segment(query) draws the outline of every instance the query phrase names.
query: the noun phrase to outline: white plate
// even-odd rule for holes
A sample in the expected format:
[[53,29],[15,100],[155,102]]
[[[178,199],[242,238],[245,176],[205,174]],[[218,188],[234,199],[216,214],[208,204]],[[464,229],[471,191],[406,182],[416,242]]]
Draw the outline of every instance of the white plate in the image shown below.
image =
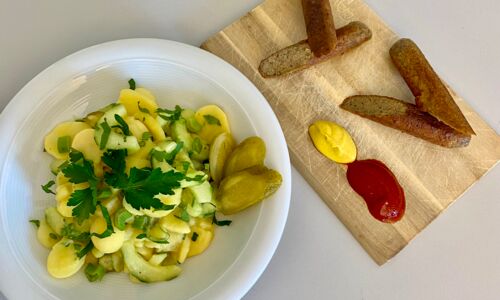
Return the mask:
[[[170,299],[236,299],[242,297],[252,286],[268,264],[280,240],[288,213],[291,186],[290,165],[286,143],[278,121],[264,97],[242,74],[225,62],[201,49],[171,41],[148,39],[132,39],[111,42],[91,47],[64,58],[35,77],[12,99],[0,117],[0,289],[10,299]],[[283,184],[276,194],[262,203],[230,218],[233,222],[230,227],[217,227],[215,240],[205,254],[188,260],[180,277],[172,281],[152,284],[132,284],[125,274],[107,274],[101,283],[89,283],[81,271],[70,279],[56,280],[47,275],[45,263],[48,250],[37,243],[34,226],[27,220],[42,217],[44,208],[55,203],[52,197],[41,190],[40,185],[52,178],[48,168],[49,156],[42,151],[43,136],[57,123],[83,115],[116,100],[120,89],[126,88],[128,78],[135,78],[137,84],[153,91],[161,107],[173,107],[176,103],[192,109],[211,102],[221,106],[227,113],[233,133],[238,141],[249,135],[258,135],[265,140],[268,151],[266,164],[283,174]]]

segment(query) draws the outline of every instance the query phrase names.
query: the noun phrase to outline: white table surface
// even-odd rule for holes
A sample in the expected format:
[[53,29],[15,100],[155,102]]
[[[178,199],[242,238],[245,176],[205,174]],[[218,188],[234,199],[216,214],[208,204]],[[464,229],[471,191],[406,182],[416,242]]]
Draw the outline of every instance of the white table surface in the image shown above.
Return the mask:
[[[293,171],[292,202],[289,217],[282,240],[272,261],[260,279],[244,298],[249,299],[498,299],[500,294],[500,169],[498,165],[428,227],[394,259],[381,267],[377,266],[304,180],[297,171]],[[154,0],[94,0],[78,1],[56,0],[0,0],[0,111],[19,89],[38,73],[57,60],[80,49],[103,42],[122,38],[151,37],[170,39],[197,45],[259,3],[259,1],[185,0],[166,1]],[[500,2],[493,0],[421,0],[417,1],[389,0],[366,0],[398,34],[415,39],[440,75],[499,133],[500,131],[500,26],[497,20],[500,10]]]

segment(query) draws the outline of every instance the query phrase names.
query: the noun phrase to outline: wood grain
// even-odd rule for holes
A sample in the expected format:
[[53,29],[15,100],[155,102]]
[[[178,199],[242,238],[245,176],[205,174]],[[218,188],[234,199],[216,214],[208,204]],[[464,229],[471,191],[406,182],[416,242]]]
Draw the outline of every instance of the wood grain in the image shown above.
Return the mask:
[[[283,77],[263,79],[257,69],[261,60],[277,50],[304,39],[306,35],[300,0],[268,0],[205,42],[202,47],[234,65],[254,83],[268,100],[279,120],[286,137],[293,164],[376,262],[382,264],[395,255],[447,207],[500,160],[500,137],[459,97],[452,92],[455,99],[477,134],[468,147],[461,149],[446,149],[341,110],[338,105],[347,97],[356,94],[378,94],[413,102],[413,96],[391,61],[389,55],[389,48],[399,38],[362,0],[335,0],[330,2],[338,28],[358,19],[368,25],[374,33],[372,39],[363,45],[339,57],[301,72]],[[345,167],[332,162],[316,151],[307,134],[307,127],[317,119],[331,120],[344,126],[352,135],[359,149],[358,159],[374,158],[385,162],[393,171],[404,188],[407,200],[407,211],[403,219],[395,224],[380,223],[371,217],[362,198],[352,191],[345,178]]]

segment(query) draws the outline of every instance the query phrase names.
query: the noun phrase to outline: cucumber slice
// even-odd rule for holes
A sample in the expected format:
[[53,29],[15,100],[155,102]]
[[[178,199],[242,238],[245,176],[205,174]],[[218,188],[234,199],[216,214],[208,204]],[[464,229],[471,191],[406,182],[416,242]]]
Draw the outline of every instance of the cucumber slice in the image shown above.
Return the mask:
[[[136,137],[132,136],[127,136],[111,131],[109,134],[108,139],[104,147],[106,149],[114,149],[112,150],[126,149],[128,150],[128,154],[132,154],[139,151],[140,147],[139,143]],[[103,136],[104,131],[98,123],[97,127],[95,131],[95,139],[97,144],[99,145],[101,144],[101,140]]]
[[199,175],[203,176],[202,177],[200,181],[196,181],[192,180],[193,181],[185,180],[185,179],[180,181],[180,184],[181,188],[184,188],[198,185],[207,180],[208,179],[208,175],[205,172],[201,171],[193,171],[189,172],[189,170],[186,174],[186,177],[193,178],[194,178]]
[[184,109],[181,114],[181,117],[185,119],[186,123],[186,127],[190,132],[195,133],[199,132],[202,128],[202,125],[196,120],[194,111],[190,109]]
[[184,119],[180,119],[176,121],[171,125],[171,133],[174,140],[179,143],[179,142],[183,142],[184,148],[187,152],[191,152],[193,139],[190,133],[187,131],[186,122]]
[[214,213],[215,213],[216,209],[216,205],[211,202],[206,202],[208,203],[203,203],[201,204],[202,210],[202,215],[205,216],[210,215]]
[[210,148],[207,142],[195,135],[194,134],[193,139],[191,157],[192,158],[201,162],[207,160],[209,157]]
[[140,256],[135,250],[132,239],[124,243],[121,249],[123,254],[125,263],[130,273],[141,281],[146,282],[153,282],[170,280],[176,277],[180,274],[181,270],[178,266],[173,265],[167,266],[156,266],[149,263]]
[[110,127],[117,125],[118,125],[118,123],[115,118],[115,114],[120,116],[120,117],[124,118],[127,114],[126,107],[121,104],[111,104],[110,106],[106,107],[104,113],[97,123],[98,124],[102,123],[103,122],[107,122]]
[[45,210],[45,218],[47,223],[56,234],[60,236],[63,228],[66,224],[66,222],[63,216],[59,213],[55,207],[50,207]]
[[204,181],[204,182],[198,185],[188,187],[197,202],[201,204],[201,203],[205,203],[212,202],[212,193],[213,195],[212,187],[208,181]]

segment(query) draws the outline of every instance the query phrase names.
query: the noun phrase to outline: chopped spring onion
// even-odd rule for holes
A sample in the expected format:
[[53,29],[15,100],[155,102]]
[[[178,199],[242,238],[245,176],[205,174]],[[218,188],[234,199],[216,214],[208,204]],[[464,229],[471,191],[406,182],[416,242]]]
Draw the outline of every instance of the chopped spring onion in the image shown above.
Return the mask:
[[137,229],[144,230],[147,228],[150,222],[150,218],[148,216],[144,216],[144,215],[142,216],[135,216],[132,225],[132,227]]
[[87,278],[90,282],[101,281],[104,276],[106,272],[105,268],[102,266],[98,264],[93,264],[89,263],[86,267],[84,272]]
[[120,210],[115,213],[115,226],[120,230],[124,230],[127,222],[129,222],[133,219],[133,215],[125,209],[123,208],[120,209]]
[[208,124],[221,126],[221,124],[220,120],[215,117],[211,115],[203,115],[204,118]]
[[69,136],[62,136],[58,138],[57,144],[58,152],[61,153],[68,153],[70,152],[71,142],[71,137]]
[[136,83],[134,79],[132,78],[128,81],[129,87],[131,90],[135,90],[136,88]]

